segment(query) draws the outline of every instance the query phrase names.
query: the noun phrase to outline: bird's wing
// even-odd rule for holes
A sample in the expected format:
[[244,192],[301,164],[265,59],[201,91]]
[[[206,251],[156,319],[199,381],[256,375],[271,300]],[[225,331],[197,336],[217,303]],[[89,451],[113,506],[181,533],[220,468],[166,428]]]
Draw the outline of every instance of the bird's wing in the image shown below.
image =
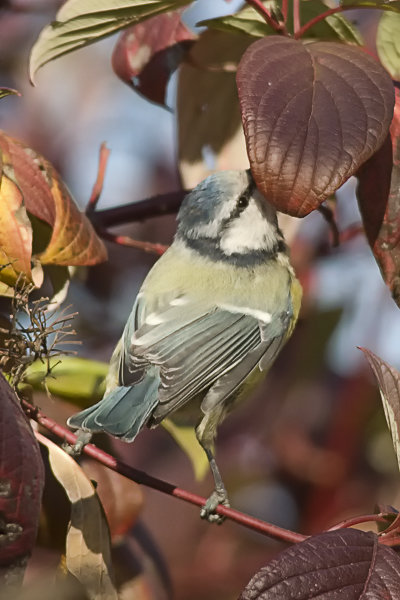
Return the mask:
[[[159,403],[153,414],[154,422],[159,422],[170,413],[200,394],[205,392],[222,378],[230,376],[227,391],[235,389],[257,365],[272,363],[283,342],[287,327],[286,318],[282,318],[282,313],[271,315],[269,323],[260,323],[259,319],[238,309],[215,306],[206,301],[201,301],[184,296],[174,298],[165,305],[142,315],[141,324],[135,331],[129,331],[130,339],[126,338],[124,362],[134,374],[135,369],[143,369],[143,363],[156,365],[160,370]],[[229,393],[217,396],[225,399]]]

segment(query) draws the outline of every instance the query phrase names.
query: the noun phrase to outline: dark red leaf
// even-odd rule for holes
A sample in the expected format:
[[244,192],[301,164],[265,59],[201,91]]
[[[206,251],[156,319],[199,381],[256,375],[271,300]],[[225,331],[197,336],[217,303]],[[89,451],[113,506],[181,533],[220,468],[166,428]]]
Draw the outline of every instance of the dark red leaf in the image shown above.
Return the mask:
[[354,529],[343,529],[314,536],[283,551],[265,567],[260,570],[249,583],[241,595],[239,600],[283,600],[290,599],[303,600],[314,599],[357,600],[363,598],[394,600],[399,600],[400,578],[400,558],[393,550],[378,543],[378,538],[375,534],[362,532]]
[[0,524],[0,567],[4,576],[7,568],[11,569],[29,556],[35,543],[40,513],[41,499],[44,483],[44,471],[38,445],[28,421],[20,406],[19,402],[5,378],[0,374]]
[[373,249],[376,242],[384,220],[384,216],[387,208],[391,182],[392,166],[392,144],[390,135],[388,135],[382,147],[367,161],[362,165],[357,174],[358,180],[357,195],[365,231],[369,243]]
[[267,198],[280,210],[295,216],[304,216],[316,208],[353,174],[379,149],[387,136],[393,112],[394,92],[391,79],[382,66],[358,47],[332,42],[303,43],[286,37],[271,36],[260,40],[251,45],[240,62],[237,75],[238,88],[248,153],[252,171],[258,186]]
[[154,17],[130,28],[121,35],[113,53],[112,62],[115,73],[125,82],[151,101],[164,105],[165,101],[166,88],[171,74],[177,68],[196,36],[188,30],[181,20],[181,10]]
[[396,88],[396,101],[393,119],[390,130],[392,146],[389,139],[385,146],[362,167],[359,174],[358,198],[368,239],[385,281],[391,290],[394,299],[400,307],[400,91]]

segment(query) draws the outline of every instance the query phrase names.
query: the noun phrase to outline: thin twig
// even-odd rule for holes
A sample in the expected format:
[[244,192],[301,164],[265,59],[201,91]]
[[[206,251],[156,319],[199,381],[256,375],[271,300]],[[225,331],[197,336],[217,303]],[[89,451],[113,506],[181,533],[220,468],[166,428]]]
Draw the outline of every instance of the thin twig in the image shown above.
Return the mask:
[[268,25],[278,33],[282,34],[285,28],[284,24],[279,23],[275,21],[271,14],[268,10],[264,5],[261,0],[246,0],[247,4],[251,6],[264,18]]
[[388,514],[382,513],[375,514],[371,514],[358,516],[349,518],[342,521],[329,528],[327,531],[334,531],[339,529],[348,528],[352,527],[352,526],[368,522],[383,522],[387,523],[387,518]]
[[330,227],[332,235],[332,245],[335,247],[339,246],[340,240],[340,236],[333,211],[329,207],[324,205],[320,205],[317,210],[322,214],[324,218],[327,222]]
[[93,186],[91,196],[89,200],[88,204],[86,208],[86,213],[88,216],[95,211],[97,205],[102,192],[106,168],[108,160],[110,154],[110,150],[106,146],[105,142],[103,142],[100,147],[99,156],[99,162],[97,175],[96,180]]
[[[83,449],[84,453],[112,470],[121,474],[133,481],[198,506],[202,507],[207,502],[205,498],[187,491],[169,483],[151,476],[124,463],[91,444],[87,444]],[[308,536],[282,528],[247,515],[236,510],[219,505],[216,510],[217,513],[248,528],[275,539],[291,543],[297,543],[305,540]],[[72,445],[76,444],[77,436],[66,428],[58,424],[53,420],[45,416],[35,407],[22,398],[21,403],[28,417],[34,420],[58,437]]]
[[300,0],[293,0],[293,25],[294,37],[296,37],[296,33],[301,29],[300,14]]
[[122,236],[115,234],[113,234],[105,230],[100,230],[100,234],[102,238],[117,244],[121,245],[135,248],[143,250],[146,252],[155,254],[159,256],[163,254],[168,248],[168,246],[161,244],[135,240],[128,236]]
[[334,8],[328,10],[320,14],[306,23],[306,24],[299,28],[294,34],[294,39],[299,39],[304,36],[305,33],[315,25],[330,16],[337,13],[343,12],[348,10],[363,9],[361,8],[368,9],[374,8],[373,6],[351,5],[344,6],[338,6]]

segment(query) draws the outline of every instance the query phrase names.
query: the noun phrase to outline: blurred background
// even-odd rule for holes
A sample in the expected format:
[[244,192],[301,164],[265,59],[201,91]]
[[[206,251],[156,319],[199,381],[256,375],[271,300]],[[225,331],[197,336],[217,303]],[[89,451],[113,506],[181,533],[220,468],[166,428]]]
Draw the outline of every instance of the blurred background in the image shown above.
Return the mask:
[[[221,428],[216,452],[233,507],[270,522],[307,534],[316,533],[348,517],[373,512],[377,504],[399,506],[399,472],[376,386],[359,346],[365,346],[399,369],[400,314],[384,285],[360,228],[354,181],[350,180],[337,195],[337,219],[340,232],[352,232],[337,250],[332,248],[329,229],[320,214],[313,214],[291,228],[292,261],[304,286],[305,295],[300,321],[291,341],[284,349],[265,382],[249,403],[235,411]],[[8,97],[0,102],[0,128],[36,149],[55,165],[81,208],[87,203],[97,173],[98,151],[103,140],[112,151],[99,208],[112,207],[181,188],[177,162],[175,113],[150,103],[123,84],[111,70],[111,54],[118,35],[49,64],[38,75],[35,89],[29,84],[27,70],[29,52],[41,28],[53,19],[60,2],[55,0],[12,0],[0,3],[0,85],[18,89],[23,97]],[[122,529],[114,528],[115,562],[119,580],[128,582],[124,598],[166,598],[169,583],[177,600],[234,600],[253,574],[284,546],[227,521],[219,528],[200,521],[196,507],[118,479],[108,480],[98,467],[86,461],[87,472],[96,480],[108,512],[121,511]],[[119,337],[139,287],[156,257],[138,250],[109,244],[109,261],[102,265],[78,271],[71,284],[67,301],[78,314],[73,325],[82,344],[78,355],[107,362]],[[123,460],[150,474],[207,497],[212,486],[211,477],[196,483],[189,461],[169,435],[161,428],[143,432],[133,445],[106,441]],[[57,515],[49,516],[26,577],[29,584],[38,586],[56,567],[62,547],[52,532],[62,512],[58,503]],[[136,239],[169,244],[174,234],[175,220],[174,216],[152,218],[143,223],[127,224],[117,230]],[[185,15],[188,23],[230,12],[242,3],[201,0]],[[47,414],[62,422],[76,407],[42,394],[35,399]],[[363,11],[361,25],[367,40],[372,40],[377,18],[373,11]],[[169,91],[170,106],[174,105],[176,78],[172,79]],[[46,506],[54,505],[57,491],[47,491]]]

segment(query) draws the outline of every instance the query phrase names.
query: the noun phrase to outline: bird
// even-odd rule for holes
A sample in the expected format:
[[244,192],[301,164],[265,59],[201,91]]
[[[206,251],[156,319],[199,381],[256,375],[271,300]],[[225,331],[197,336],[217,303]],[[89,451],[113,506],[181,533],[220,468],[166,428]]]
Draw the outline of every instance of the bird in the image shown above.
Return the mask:
[[216,512],[218,504],[230,507],[228,495],[215,458],[215,444],[218,426],[232,409],[247,397],[263,378],[292,332],[299,313],[302,291],[290,262],[288,248],[278,224],[276,210],[258,190],[250,170],[215,172],[198,184],[183,200],[177,216],[177,228],[173,242],[148,273],[138,294],[122,335],[111,358],[104,397],[96,404],[69,418],[68,423],[70,427],[88,432],[106,432],[130,443],[144,427],[153,428],[169,417],[176,423],[193,426],[198,441],[206,454],[214,480],[214,489],[201,510],[200,517],[220,524],[224,518]]

